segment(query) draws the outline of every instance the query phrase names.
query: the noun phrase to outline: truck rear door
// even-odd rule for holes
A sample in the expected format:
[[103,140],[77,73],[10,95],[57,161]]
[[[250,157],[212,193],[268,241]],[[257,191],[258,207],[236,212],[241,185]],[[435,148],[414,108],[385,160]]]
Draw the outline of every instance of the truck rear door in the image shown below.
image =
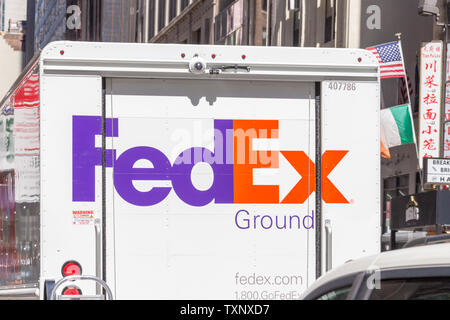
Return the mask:
[[115,78],[106,80],[106,190],[104,202],[106,206],[106,278],[118,299],[297,299],[315,277],[315,233],[314,228],[315,192],[315,82],[289,82],[206,80],[136,79]]

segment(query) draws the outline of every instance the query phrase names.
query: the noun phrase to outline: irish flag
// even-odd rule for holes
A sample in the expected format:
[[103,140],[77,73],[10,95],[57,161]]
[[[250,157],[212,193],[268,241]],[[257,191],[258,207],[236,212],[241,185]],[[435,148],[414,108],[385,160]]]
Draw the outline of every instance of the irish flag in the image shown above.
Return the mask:
[[381,153],[384,158],[390,159],[390,153],[389,149],[398,146],[408,144],[415,144],[412,120],[409,105],[407,104],[381,110]]

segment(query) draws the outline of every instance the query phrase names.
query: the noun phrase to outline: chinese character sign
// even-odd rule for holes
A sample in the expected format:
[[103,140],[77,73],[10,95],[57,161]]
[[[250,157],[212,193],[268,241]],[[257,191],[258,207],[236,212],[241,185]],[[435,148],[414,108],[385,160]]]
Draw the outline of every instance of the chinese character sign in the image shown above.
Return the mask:
[[[444,122],[445,120],[444,143],[444,157],[446,158],[450,158],[450,82],[446,85],[445,109]],[[448,52],[447,56],[446,71],[446,81],[450,81],[450,43],[449,42],[447,52]]]
[[[443,46],[442,42],[431,42],[423,45],[421,51],[421,60],[420,94],[419,133],[420,137],[418,146],[420,159],[432,157],[439,158],[441,146],[440,139],[441,124],[442,80],[442,62],[443,56],[442,54]],[[422,165],[422,161],[418,162]]]

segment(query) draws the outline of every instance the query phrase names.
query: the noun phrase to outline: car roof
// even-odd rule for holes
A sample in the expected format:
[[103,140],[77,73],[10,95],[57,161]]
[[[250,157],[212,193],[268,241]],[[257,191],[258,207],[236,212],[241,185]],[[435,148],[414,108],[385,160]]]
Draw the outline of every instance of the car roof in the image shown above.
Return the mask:
[[378,255],[363,258],[349,262],[331,271],[320,278],[303,294],[303,298],[318,288],[328,283],[342,278],[351,276],[369,270],[387,270],[407,268],[450,266],[450,243],[442,243],[440,244],[434,244],[426,246],[415,247],[384,252]]

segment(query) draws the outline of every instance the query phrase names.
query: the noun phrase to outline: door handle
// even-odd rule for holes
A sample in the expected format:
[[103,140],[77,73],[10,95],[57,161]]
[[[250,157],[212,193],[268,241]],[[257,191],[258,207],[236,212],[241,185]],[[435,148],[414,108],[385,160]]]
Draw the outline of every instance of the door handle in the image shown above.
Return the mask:
[[325,223],[325,227],[326,247],[326,272],[330,271],[332,268],[332,229],[331,220],[326,220]]
[[[102,228],[101,219],[95,219],[95,248],[96,272],[96,276],[98,279],[102,279]],[[102,287],[97,282],[96,286],[96,290],[97,296],[101,294]]]

